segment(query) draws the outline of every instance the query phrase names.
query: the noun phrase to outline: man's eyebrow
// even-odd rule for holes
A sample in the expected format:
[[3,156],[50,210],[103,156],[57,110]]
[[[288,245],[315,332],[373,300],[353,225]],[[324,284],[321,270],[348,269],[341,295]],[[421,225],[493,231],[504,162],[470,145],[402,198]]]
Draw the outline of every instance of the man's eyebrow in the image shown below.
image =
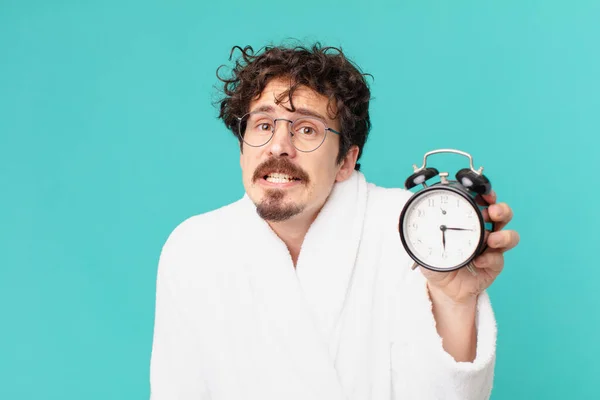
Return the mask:
[[[318,118],[324,121],[325,123],[327,119],[319,113],[309,109],[305,108],[296,108],[296,113],[306,116],[310,116]],[[273,106],[269,105],[262,105],[252,110],[251,112],[258,112],[275,113],[275,110]]]
[[318,113],[312,110],[304,108],[298,108],[297,107],[296,112],[302,115],[308,116],[312,116],[320,119],[326,122],[327,120],[325,117]]
[[253,112],[259,112],[274,113],[274,109],[272,106],[268,105],[262,105],[250,111]]

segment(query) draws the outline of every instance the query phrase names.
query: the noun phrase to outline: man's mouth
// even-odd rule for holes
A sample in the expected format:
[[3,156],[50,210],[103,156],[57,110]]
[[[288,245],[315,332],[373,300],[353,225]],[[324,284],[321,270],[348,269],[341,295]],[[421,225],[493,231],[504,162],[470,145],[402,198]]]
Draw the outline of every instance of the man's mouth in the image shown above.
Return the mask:
[[289,188],[301,185],[307,185],[310,183],[310,179],[309,175],[286,158],[270,158],[256,168],[252,178],[252,182],[257,182],[268,188]]
[[263,179],[271,183],[288,183],[298,181],[302,180],[301,179],[287,174],[274,172],[263,176]]

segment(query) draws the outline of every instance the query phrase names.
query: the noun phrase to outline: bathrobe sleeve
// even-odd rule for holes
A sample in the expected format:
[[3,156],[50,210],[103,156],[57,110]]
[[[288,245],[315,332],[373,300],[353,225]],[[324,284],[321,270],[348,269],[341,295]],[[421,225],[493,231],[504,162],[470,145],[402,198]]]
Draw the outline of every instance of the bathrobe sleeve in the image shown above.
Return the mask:
[[150,371],[150,400],[209,400],[201,373],[200,359],[197,346],[199,340],[195,336],[190,313],[191,289],[187,283],[190,277],[188,273],[191,255],[185,243],[186,239],[184,234],[185,228],[180,226],[171,235],[163,247],[159,259],[157,276],[154,333],[151,356]]
[[418,269],[413,271],[406,267],[407,272],[396,290],[398,296],[395,302],[392,335],[392,378],[394,399],[434,399],[457,400],[478,400],[490,398],[492,387],[495,363],[496,323],[487,292],[483,292],[478,298],[476,322],[477,332],[477,352],[474,362],[458,362],[442,348],[442,340],[437,332],[432,311],[432,304],[428,295],[425,278]]

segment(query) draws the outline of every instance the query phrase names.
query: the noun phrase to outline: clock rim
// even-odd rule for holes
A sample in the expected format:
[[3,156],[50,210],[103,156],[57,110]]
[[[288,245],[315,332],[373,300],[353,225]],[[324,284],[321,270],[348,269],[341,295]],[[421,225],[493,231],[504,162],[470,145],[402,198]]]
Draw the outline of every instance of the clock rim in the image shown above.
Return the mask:
[[[463,189],[457,188],[448,184],[437,183],[423,189],[416,193],[406,202],[400,215],[398,228],[402,244],[408,255],[419,265],[431,270],[441,272],[449,272],[457,270],[466,266],[475,258],[479,255],[485,244],[485,223],[482,213],[473,197]],[[404,220],[409,208],[412,203],[425,194],[432,191],[441,191],[452,191],[461,196],[467,200],[475,210],[478,217],[481,232],[479,242],[474,252],[462,263],[452,267],[446,268],[436,267],[423,262],[411,251],[408,245],[404,234],[403,225]]]

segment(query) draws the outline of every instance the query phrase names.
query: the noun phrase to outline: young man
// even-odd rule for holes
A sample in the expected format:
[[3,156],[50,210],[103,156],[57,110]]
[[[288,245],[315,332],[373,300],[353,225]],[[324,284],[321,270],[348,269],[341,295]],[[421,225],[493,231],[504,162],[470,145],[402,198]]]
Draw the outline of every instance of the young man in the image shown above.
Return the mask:
[[496,326],[486,289],[503,269],[503,252],[517,245],[518,233],[502,229],[512,218],[512,210],[505,204],[497,203],[493,193],[486,198],[491,204],[486,215],[501,229],[488,235],[488,250],[475,260],[476,275],[465,269],[441,274],[424,269],[411,270],[412,261],[404,251],[398,233],[398,220],[402,207],[411,194],[403,189],[385,189],[366,182],[357,163],[370,128],[368,108],[370,93],[363,76],[342,53],[318,46],[310,48],[272,47],[258,54],[245,47],[231,77],[225,80],[220,117],[240,140],[240,160],[245,196],[231,205],[185,220],[171,234],[163,248],[158,269],[155,329],[151,363],[151,396],[152,400],[199,399],[373,400],[388,399],[488,399],[492,388],[495,357]]

